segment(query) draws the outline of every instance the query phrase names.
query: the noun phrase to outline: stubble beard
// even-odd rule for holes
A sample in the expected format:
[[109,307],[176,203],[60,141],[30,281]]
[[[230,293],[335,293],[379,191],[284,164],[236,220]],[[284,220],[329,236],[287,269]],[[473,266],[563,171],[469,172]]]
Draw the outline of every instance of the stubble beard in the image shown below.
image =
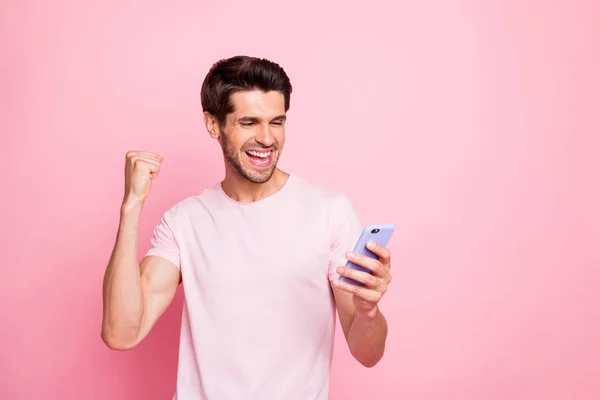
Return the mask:
[[[271,164],[267,170],[256,171],[258,170],[252,170],[244,165],[241,159],[245,154],[244,145],[239,152],[232,146],[227,137],[227,135],[221,135],[223,154],[227,163],[243,178],[253,183],[260,184],[264,183],[270,180],[276,169],[277,163],[281,152],[277,145],[272,147],[272,156],[273,158]],[[263,146],[257,145],[253,145],[254,148]]]

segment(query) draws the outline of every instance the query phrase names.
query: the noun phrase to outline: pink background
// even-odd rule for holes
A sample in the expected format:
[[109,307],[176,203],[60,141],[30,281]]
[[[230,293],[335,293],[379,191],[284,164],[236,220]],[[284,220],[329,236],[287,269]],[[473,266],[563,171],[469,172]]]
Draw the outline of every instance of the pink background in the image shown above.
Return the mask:
[[473,1],[369,2],[367,7],[347,2],[115,1],[11,1],[2,1],[0,17],[1,50],[0,131],[2,278],[0,282],[0,399],[168,399],[174,391],[182,292],[143,345],[128,353],[110,352],[100,341],[102,275],[114,242],[123,187],[123,159],[127,149],[144,149],[163,153],[166,161],[142,216],[139,252],[145,252],[154,222],[175,202],[215,183],[224,174],[220,151],[202,126],[199,87],[212,61],[237,54],[260,55],[283,64],[294,86],[282,168],[343,191],[352,198],[364,223],[393,222],[398,228],[392,242],[394,281],[381,306],[389,321],[390,334],[385,358],[374,369],[364,369],[351,358],[339,331],[332,376],[331,399],[600,399],[600,197],[599,182],[600,120],[600,6],[594,1]]

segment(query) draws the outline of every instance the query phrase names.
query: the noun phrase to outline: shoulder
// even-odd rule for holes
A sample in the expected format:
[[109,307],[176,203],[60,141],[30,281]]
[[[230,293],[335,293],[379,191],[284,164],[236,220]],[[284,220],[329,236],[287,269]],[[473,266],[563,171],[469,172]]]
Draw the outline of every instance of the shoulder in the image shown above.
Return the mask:
[[294,187],[297,189],[293,195],[293,200],[306,209],[317,210],[319,215],[325,216],[330,223],[336,225],[348,219],[355,219],[357,216],[355,205],[347,194],[343,191],[331,188],[319,183],[296,176],[294,176],[295,181]]
[[207,211],[210,203],[214,203],[219,195],[214,187],[205,189],[200,194],[189,196],[180,200],[174,204],[164,212],[164,217],[172,221],[175,221],[183,219],[188,219],[192,216],[208,212]]
[[296,175],[291,175],[295,181],[295,185],[302,197],[309,198],[333,206],[340,205],[344,203],[351,204],[351,201],[345,192],[325,186],[325,185],[306,179]]
[[332,248],[341,248],[345,249],[354,244],[362,232],[362,225],[360,219],[353,203],[349,197],[344,191],[331,188],[305,179],[297,178],[298,183],[297,187],[303,189],[304,195],[304,199],[309,198],[314,200],[315,210],[318,210],[316,214],[324,218],[329,234],[329,238]]

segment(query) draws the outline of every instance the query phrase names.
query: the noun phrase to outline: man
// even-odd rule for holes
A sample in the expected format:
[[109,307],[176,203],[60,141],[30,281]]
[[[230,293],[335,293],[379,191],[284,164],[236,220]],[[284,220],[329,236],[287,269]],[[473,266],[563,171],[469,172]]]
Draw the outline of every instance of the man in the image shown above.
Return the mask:
[[[143,340],[172,301],[179,283],[183,283],[185,299],[181,329],[176,399],[244,400],[324,400],[328,398],[330,369],[337,310],[351,354],[366,367],[372,367],[382,358],[388,327],[377,305],[391,280],[389,250],[377,245],[371,248],[379,260],[349,255],[362,230],[352,205],[345,195],[319,186],[276,168],[285,140],[285,125],[292,87],[286,74],[280,66],[268,60],[239,56],[217,62],[211,69],[202,85],[201,96],[206,128],[222,147],[226,173],[223,181],[195,196],[185,199],[166,211],[154,231],[149,251],[139,264],[136,254],[139,217],[153,180],[158,176],[163,157],[150,152],[134,151],[126,153],[125,192],[116,244],[106,270],[103,289],[102,339],[113,350],[131,349]],[[344,268],[347,258],[371,270],[372,274]],[[337,279],[341,275],[363,282],[365,286],[351,285]]]

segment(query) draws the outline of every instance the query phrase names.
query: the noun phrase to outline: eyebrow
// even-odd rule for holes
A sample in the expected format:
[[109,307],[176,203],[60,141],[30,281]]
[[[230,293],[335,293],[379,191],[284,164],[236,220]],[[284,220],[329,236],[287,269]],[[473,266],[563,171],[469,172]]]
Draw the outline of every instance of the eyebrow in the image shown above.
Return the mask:
[[[245,116],[237,119],[237,122],[259,122],[260,120],[259,118],[250,116]],[[288,117],[284,114],[275,117],[270,121],[282,120],[280,121],[285,121]]]

